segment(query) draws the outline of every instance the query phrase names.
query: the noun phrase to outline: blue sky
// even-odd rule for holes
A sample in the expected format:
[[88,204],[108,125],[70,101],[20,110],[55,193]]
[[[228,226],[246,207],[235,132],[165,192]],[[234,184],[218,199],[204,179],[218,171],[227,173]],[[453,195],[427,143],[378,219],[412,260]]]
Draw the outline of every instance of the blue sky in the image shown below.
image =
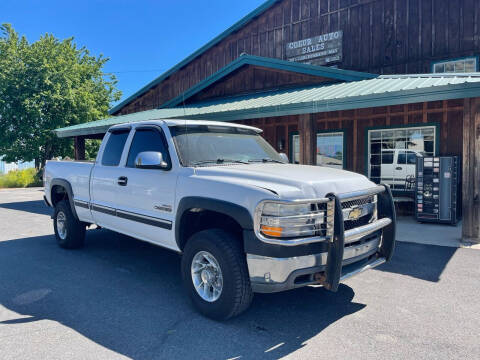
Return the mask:
[[264,0],[177,0],[173,1],[121,0],[81,0],[77,1],[55,0],[0,0],[0,23],[11,23],[17,32],[25,35],[30,42],[37,40],[40,36],[48,32],[61,39],[73,36],[78,45],[85,46],[95,55],[103,54],[111,59],[105,68],[106,72],[114,72],[119,81],[118,86],[123,93],[122,98],[124,99],[179,62],[264,2]]

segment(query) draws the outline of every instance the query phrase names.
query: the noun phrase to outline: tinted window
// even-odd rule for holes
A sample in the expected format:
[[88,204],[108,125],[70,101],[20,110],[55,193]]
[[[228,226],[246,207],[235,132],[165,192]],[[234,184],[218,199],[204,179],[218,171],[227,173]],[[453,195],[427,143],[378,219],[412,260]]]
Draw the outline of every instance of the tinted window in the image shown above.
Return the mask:
[[113,132],[111,133],[102,156],[102,165],[109,166],[118,166],[120,161],[123,149],[126,141],[130,131],[120,131],[118,132]]
[[393,152],[383,152],[382,155],[382,164],[393,164],[393,160],[394,154]]
[[398,154],[398,164],[406,164],[406,153],[404,152],[402,152]]
[[407,164],[416,164],[416,160],[417,156],[416,153],[410,152],[408,152],[407,155]]
[[128,157],[127,163],[127,167],[135,167],[135,160],[137,156],[140,152],[151,151],[158,152],[162,153],[163,160],[169,164],[170,164],[170,161],[167,149],[166,148],[163,137],[159,131],[152,129],[138,129],[135,134],[131,145]]

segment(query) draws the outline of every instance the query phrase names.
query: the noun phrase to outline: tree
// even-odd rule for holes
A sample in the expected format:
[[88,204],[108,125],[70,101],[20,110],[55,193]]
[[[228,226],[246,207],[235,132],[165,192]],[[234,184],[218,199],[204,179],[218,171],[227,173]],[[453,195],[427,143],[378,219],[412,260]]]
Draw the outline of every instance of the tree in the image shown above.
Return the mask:
[[46,160],[56,156],[72,156],[72,140],[60,139],[53,133],[54,129],[100,119],[106,116],[111,102],[120,99],[121,93],[116,88],[117,79],[113,75],[102,72],[103,67],[109,58],[91,56],[86,47],[78,48],[72,38],[59,40],[50,34],[43,35],[37,42],[29,43],[24,36],[20,37],[10,24],[3,24],[0,28],[0,151],[6,161],[36,161],[37,167],[43,167]]

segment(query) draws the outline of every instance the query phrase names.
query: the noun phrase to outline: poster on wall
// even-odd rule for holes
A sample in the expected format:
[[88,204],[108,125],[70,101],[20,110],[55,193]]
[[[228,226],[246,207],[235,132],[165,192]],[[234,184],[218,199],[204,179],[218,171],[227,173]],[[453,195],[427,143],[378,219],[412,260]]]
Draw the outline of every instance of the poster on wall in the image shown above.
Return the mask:
[[340,62],[342,61],[342,52],[343,30],[329,33],[288,43],[286,45],[286,59],[290,61],[306,63],[316,65],[328,65]]

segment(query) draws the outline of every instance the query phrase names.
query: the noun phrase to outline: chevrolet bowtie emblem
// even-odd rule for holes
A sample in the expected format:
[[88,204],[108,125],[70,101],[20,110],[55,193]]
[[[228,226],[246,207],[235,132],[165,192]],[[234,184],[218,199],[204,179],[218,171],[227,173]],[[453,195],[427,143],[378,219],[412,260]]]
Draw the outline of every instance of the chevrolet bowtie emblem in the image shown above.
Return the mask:
[[348,215],[348,220],[358,220],[362,214],[362,209],[359,207],[358,207],[351,210]]

